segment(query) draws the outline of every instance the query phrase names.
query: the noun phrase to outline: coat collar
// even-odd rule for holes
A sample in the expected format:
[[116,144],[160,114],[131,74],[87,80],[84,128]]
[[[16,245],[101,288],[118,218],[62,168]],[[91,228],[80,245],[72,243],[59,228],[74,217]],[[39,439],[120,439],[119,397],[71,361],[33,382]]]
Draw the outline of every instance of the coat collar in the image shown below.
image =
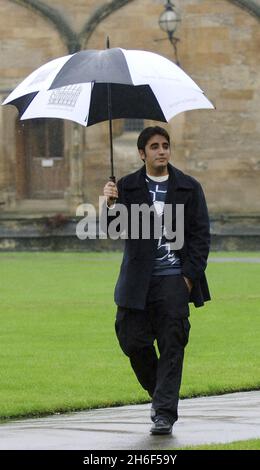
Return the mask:
[[[180,170],[175,167],[168,162],[169,179],[169,183],[168,190],[185,189],[189,190],[194,188],[194,184],[191,177],[185,174]],[[146,185],[145,181],[146,171],[145,164],[141,169],[134,173],[124,178],[124,188],[126,189],[133,190],[137,188],[144,188]]]

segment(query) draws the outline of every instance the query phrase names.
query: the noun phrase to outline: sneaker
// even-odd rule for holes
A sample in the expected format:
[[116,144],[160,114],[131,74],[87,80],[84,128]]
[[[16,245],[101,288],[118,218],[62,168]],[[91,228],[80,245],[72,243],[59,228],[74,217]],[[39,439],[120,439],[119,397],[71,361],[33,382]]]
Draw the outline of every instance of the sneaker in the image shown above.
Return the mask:
[[159,416],[158,416],[154,418],[154,422],[150,430],[150,433],[153,435],[168,435],[172,433],[172,429],[173,425],[172,425],[167,417]]

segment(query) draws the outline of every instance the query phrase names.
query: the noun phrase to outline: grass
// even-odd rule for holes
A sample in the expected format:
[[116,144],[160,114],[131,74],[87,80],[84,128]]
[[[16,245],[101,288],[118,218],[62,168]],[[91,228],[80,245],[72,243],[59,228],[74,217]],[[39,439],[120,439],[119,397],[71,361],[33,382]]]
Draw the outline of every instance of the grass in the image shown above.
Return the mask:
[[233,258],[231,257],[238,258],[258,258],[260,257],[260,253],[258,252],[211,252],[209,256],[209,260],[212,258]]
[[192,446],[181,448],[181,450],[260,450],[260,439],[250,439],[252,440],[239,441],[235,441],[230,443],[220,444],[212,444],[206,445]]
[[[121,258],[121,253],[0,253],[1,274],[0,295],[1,300],[0,313],[1,328],[0,333],[0,366],[1,374],[0,397],[0,418],[39,414],[129,403],[139,403],[148,401],[148,397],[138,384],[130,368],[128,360],[121,352],[114,334],[114,323],[115,307],[113,301],[113,291]],[[191,317],[192,331],[186,353],[181,397],[188,397],[260,388],[259,367],[260,318],[259,313],[259,295],[260,274],[259,265],[250,263],[211,263],[207,270],[213,301],[201,309],[192,308]]]

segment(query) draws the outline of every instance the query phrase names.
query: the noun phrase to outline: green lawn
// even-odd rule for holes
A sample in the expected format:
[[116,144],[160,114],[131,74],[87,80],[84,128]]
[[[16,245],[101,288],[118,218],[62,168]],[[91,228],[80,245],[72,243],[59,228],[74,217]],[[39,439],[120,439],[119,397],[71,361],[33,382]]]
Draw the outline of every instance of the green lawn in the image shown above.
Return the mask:
[[248,258],[246,257],[254,258],[258,258],[260,257],[260,253],[258,252],[233,252],[229,251],[227,252],[223,252],[219,251],[221,252],[211,252],[209,256],[209,260],[211,258],[228,258],[232,257],[239,258]]
[[182,448],[182,450],[260,450],[260,439],[253,439],[251,440],[240,441],[236,441],[226,444],[213,444],[207,445],[193,446]]
[[[121,258],[121,253],[1,253],[0,314],[1,325],[0,336],[0,366],[1,374],[0,397],[0,418],[31,414],[37,414],[148,401],[148,397],[138,384],[131,370],[127,359],[121,352],[114,334],[114,323],[115,307],[113,301],[113,290]],[[260,264],[248,263],[211,263],[207,271],[213,299],[206,307],[199,309],[192,308],[191,315],[192,329],[186,355],[181,396],[186,397],[260,388],[259,365],[260,322],[259,307]]]

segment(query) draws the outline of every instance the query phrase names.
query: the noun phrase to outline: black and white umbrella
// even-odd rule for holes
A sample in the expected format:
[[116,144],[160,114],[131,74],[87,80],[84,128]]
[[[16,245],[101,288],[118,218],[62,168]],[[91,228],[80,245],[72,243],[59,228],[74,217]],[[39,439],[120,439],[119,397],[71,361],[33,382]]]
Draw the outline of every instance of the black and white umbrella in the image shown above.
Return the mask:
[[158,121],[167,122],[177,114],[189,110],[206,108],[210,109],[214,108],[213,104],[206,98],[203,92],[195,82],[177,65],[160,55],[151,52],[139,50],[126,50],[119,48],[112,48],[103,50],[87,50],[55,59],[40,67],[29,75],[5,100],[3,104],[11,104],[17,107],[21,119],[41,118],[46,117],[68,119],[87,126],[108,120],[110,124],[111,172],[113,177],[113,153],[111,120],[122,118],[148,119]]

